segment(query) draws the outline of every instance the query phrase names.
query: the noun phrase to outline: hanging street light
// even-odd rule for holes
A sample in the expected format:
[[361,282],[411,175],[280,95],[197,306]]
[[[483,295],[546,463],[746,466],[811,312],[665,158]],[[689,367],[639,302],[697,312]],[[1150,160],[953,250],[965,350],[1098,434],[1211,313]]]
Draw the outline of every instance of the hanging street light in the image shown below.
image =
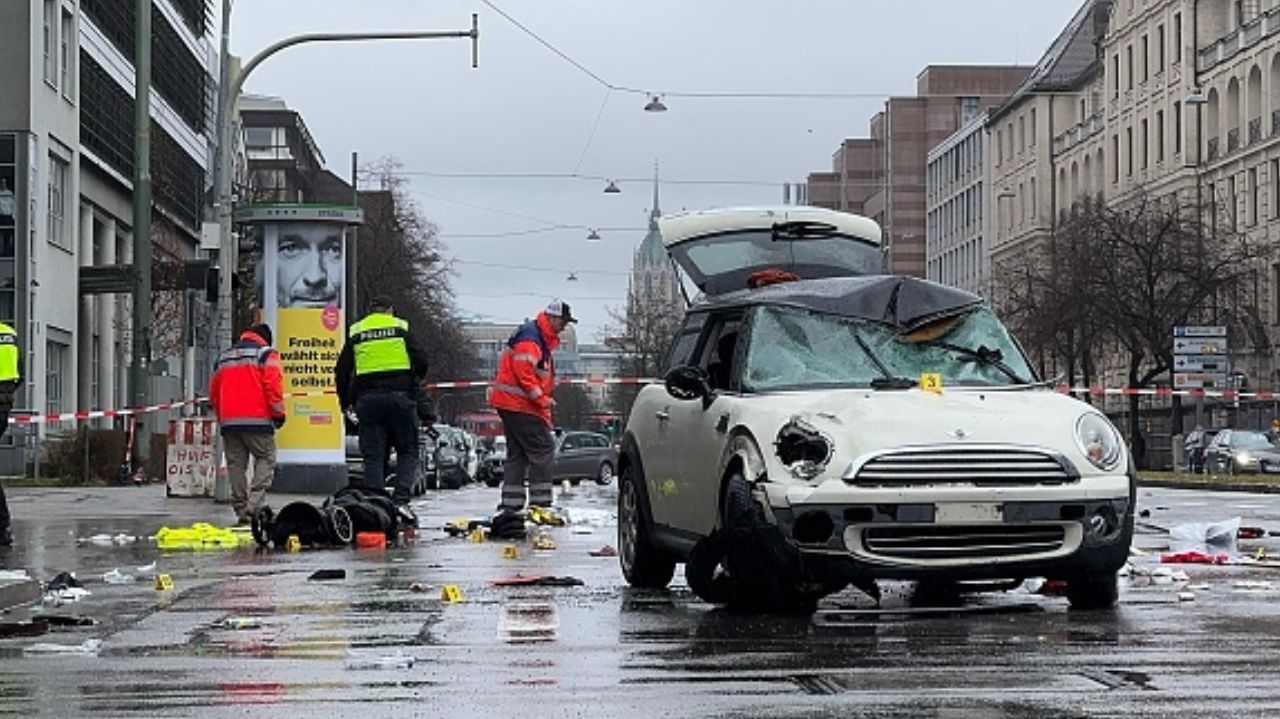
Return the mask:
[[601,237],[595,229],[591,229],[586,239],[593,242],[598,241],[602,239]]
[[661,101],[658,95],[653,95],[650,101],[645,105],[644,110],[647,112],[664,112],[668,109]]
[[607,194],[616,194],[621,193],[621,190],[613,180],[609,180],[607,185],[603,192]]

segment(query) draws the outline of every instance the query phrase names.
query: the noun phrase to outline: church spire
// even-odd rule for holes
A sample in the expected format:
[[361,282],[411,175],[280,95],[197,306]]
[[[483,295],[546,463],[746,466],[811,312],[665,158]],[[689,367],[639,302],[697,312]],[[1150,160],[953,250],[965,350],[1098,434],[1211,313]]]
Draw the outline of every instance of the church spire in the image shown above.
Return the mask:
[[653,201],[651,207],[651,213],[650,217],[651,225],[656,225],[656,219],[661,216],[661,212],[659,208],[659,167],[658,160],[655,158],[654,167],[653,190]]

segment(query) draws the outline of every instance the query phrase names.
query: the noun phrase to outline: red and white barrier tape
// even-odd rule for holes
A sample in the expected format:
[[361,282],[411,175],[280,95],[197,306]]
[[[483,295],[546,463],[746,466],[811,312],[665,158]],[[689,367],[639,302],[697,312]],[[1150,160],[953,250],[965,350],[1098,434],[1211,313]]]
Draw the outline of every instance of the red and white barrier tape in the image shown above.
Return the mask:
[[1054,390],[1064,394],[1087,394],[1093,396],[1146,396],[1169,397],[1175,396],[1192,397],[1208,397],[1228,399],[1243,399],[1280,400],[1280,392],[1267,391],[1253,392],[1244,392],[1233,390],[1215,390],[1193,389],[1176,390],[1168,388],[1123,388],[1085,387],[1071,387],[1059,384]]
[[24,425],[35,424],[46,424],[73,421],[83,421],[95,419],[121,417],[165,411],[203,402],[204,398],[192,398],[187,400],[164,403],[137,408],[127,408],[115,410],[88,410],[64,413],[50,414],[39,414],[25,415],[11,414],[8,420],[10,424]]

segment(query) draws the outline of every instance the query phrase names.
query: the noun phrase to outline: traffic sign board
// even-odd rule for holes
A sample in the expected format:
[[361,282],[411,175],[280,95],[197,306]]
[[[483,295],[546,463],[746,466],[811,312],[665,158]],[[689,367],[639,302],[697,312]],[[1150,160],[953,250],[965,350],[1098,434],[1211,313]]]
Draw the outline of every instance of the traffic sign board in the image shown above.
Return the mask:
[[1207,371],[1226,372],[1228,363],[1226,354],[1208,354],[1206,355],[1175,355],[1173,365],[1174,372],[1198,372]]
[[1174,339],[1173,348],[1174,354],[1225,354],[1227,350],[1227,339],[1223,337],[1180,337]]
[[1197,372],[1193,373],[1174,373],[1174,389],[1190,389],[1194,388],[1209,389],[1222,389],[1227,387],[1227,376],[1225,372]]
[[1174,326],[1174,337],[1226,337],[1227,333],[1225,326]]

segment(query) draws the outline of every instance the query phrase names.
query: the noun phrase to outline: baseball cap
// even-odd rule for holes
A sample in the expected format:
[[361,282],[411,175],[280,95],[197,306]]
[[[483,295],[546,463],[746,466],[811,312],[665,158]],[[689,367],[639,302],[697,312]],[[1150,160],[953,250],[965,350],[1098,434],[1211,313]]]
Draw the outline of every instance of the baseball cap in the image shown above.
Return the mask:
[[570,323],[575,323],[579,320],[572,316],[570,305],[556,298],[547,306],[545,311],[548,316],[555,317],[559,317]]

